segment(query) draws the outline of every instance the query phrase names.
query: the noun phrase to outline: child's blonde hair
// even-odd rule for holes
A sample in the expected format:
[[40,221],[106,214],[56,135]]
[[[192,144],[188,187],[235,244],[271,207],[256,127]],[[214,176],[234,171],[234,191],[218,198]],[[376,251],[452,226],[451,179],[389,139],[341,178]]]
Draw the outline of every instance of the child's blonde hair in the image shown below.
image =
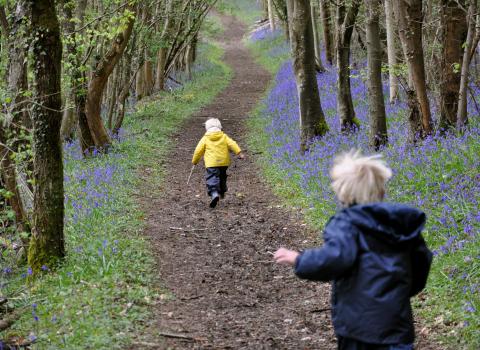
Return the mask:
[[216,118],[209,118],[205,123],[205,127],[206,131],[219,131],[223,128],[222,127],[220,120]]
[[386,182],[392,177],[392,172],[381,159],[382,155],[362,156],[360,150],[352,150],[348,152],[336,157],[330,173],[332,180],[332,187],[337,197],[342,204],[346,206],[382,201],[385,193]]

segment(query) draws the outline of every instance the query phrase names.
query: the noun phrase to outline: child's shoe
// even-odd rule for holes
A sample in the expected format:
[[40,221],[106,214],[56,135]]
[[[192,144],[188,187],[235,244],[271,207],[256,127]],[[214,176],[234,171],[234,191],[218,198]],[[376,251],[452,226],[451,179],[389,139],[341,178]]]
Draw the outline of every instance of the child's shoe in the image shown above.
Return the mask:
[[220,198],[218,193],[217,192],[213,192],[212,191],[211,196],[210,208],[215,208]]

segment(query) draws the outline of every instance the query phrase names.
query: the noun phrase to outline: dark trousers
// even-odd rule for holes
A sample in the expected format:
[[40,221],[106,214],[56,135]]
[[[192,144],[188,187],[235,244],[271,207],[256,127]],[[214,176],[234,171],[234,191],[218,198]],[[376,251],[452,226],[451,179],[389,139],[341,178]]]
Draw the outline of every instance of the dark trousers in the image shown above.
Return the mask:
[[222,167],[214,167],[206,168],[206,176],[205,174],[207,191],[209,196],[214,192],[216,192],[222,196],[227,190],[227,174],[226,172],[228,168],[226,165]]
[[388,345],[384,345],[370,344],[361,342],[354,339],[337,336],[338,344],[338,350],[414,350],[413,344],[404,344]]

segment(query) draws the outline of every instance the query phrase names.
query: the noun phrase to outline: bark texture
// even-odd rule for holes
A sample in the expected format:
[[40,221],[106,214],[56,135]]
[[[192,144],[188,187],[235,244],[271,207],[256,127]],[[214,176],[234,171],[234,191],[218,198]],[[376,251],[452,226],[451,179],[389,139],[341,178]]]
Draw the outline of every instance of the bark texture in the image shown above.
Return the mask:
[[420,138],[432,133],[432,126],[430,106],[427,94],[427,90],[422,40],[423,13],[422,8],[422,0],[394,0],[394,8],[395,14],[398,24],[400,37],[406,57],[408,67],[421,113],[421,130],[416,130],[411,132],[419,133]]
[[315,4],[315,0],[314,1],[310,1],[311,11],[311,17],[313,32],[314,48],[315,56],[315,60],[316,70],[319,72],[323,72],[326,70],[325,69],[322,62],[321,55],[320,40],[318,31],[317,18],[317,7]]
[[367,18],[366,35],[368,70],[368,98],[370,126],[369,142],[371,147],[378,151],[380,147],[386,144],[388,140],[387,133],[386,117],[384,101],[382,81],[381,77],[382,55],[382,51],[380,39],[380,28],[379,24],[380,12],[382,5],[381,0],[366,0]]
[[38,0],[31,2],[31,26],[33,34],[37,37],[33,48],[35,87],[33,118],[34,129],[33,138],[34,162],[34,204],[32,238],[30,244],[28,256],[28,262],[34,272],[38,272],[43,265],[51,266],[65,255],[63,228],[64,208],[63,169],[62,152],[60,140],[61,112],[61,69],[62,47],[60,36],[60,30],[53,0]]
[[325,42],[326,59],[329,64],[332,65],[334,60],[334,49],[333,40],[332,35],[333,37],[331,26],[332,26],[331,13],[330,6],[328,0],[320,0],[320,11],[322,22],[323,30],[324,44]]
[[125,29],[115,37],[111,48],[100,61],[96,67],[92,78],[89,84],[86,101],[86,114],[88,126],[91,132],[96,148],[100,150],[107,150],[111,142],[110,138],[104,125],[101,116],[101,107],[102,97],[109,77],[122,55],[126,47],[132,32],[135,19],[132,15],[128,21]]
[[467,110],[468,90],[468,80],[470,60],[470,52],[472,49],[474,42],[475,30],[477,11],[477,0],[470,0],[467,18],[468,26],[468,31],[465,46],[461,69],[461,75],[457,116],[457,129],[462,130],[468,122]]
[[272,0],[267,0],[268,11],[268,15],[270,28],[271,31],[275,31],[276,28],[275,23],[274,13]]
[[315,58],[312,23],[310,16],[311,11],[309,1],[307,0],[298,0],[293,3],[293,8],[291,26],[291,41],[293,57],[293,63],[299,99],[301,138],[301,151],[307,151],[309,144],[316,136],[323,136],[328,130],[324,115],[321,107],[315,68]]
[[441,62],[440,103],[440,112],[439,129],[446,130],[451,128],[455,128],[456,124],[461,74],[461,66],[463,51],[462,46],[465,40],[467,33],[467,27],[466,14],[463,9],[465,4],[465,1],[443,0],[441,8],[441,19],[443,31],[442,39],[443,43],[443,53]]
[[341,0],[338,5],[336,17],[337,21],[336,44],[336,54],[338,74],[337,87],[337,99],[339,118],[340,116],[341,130],[344,132],[350,132],[355,130],[358,126],[358,122],[355,116],[351,92],[350,79],[350,62],[351,40],[360,4],[357,0],[353,0],[351,4],[347,9],[345,0]]
[[395,39],[395,24],[394,17],[392,0],[385,0],[385,13],[386,21],[387,43],[388,60],[389,72],[389,99],[390,103],[394,103],[398,98],[398,81],[397,77],[395,73],[395,67],[397,64],[397,51]]

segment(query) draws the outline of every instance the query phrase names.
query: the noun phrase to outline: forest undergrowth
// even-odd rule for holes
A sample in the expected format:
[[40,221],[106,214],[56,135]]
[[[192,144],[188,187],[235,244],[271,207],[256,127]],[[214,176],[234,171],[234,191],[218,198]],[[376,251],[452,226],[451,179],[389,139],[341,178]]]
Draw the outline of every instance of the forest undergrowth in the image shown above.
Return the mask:
[[[480,140],[480,123],[474,100],[469,100],[470,127],[464,134],[433,135],[415,147],[407,145],[407,105],[401,101],[391,106],[386,99],[389,145],[380,151],[395,173],[390,185],[387,200],[411,204],[425,211],[428,218],[424,235],[434,254],[434,261],[426,290],[414,299],[415,311],[422,319],[420,331],[452,348],[478,349],[480,345],[480,234],[480,173]],[[260,160],[266,177],[276,191],[295,209],[302,210],[310,223],[320,231],[328,218],[339,208],[330,187],[328,174],[334,155],[353,148],[361,149],[365,153],[371,153],[368,144],[368,113],[365,58],[355,57],[357,64],[351,75],[352,90],[356,115],[361,124],[355,135],[342,135],[336,109],[336,68],[326,65],[327,71],[317,75],[322,104],[330,130],[324,138],[316,140],[305,155],[300,154],[298,99],[288,43],[282,30],[271,32],[267,25],[256,29],[245,40],[259,62],[275,76],[271,88],[250,119],[250,147],[262,155]],[[252,13],[253,3],[246,2],[231,3],[230,11],[249,25],[261,17],[260,9]],[[480,89],[472,85],[477,106],[480,102]],[[384,95],[388,97],[388,78],[384,77]]]
[[[192,79],[176,86],[173,91],[163,92],[137,105],[127,119],[109,154],[98,154],[88,159],[83,159],[78,143],[66,144],[64,148],[65,179],[65,204],[66,208],[65,231],[67,255],[63,264],[54,270],[44,265],[44,275],[36,279],[30,278],[31,270],[28,266],[18,266],[13,260],[0,271],[0,293],[8,298],[8,303],[2,306],[2,311],[11,310],[20,317],[11,328],[0,333],[0,338],[11,343],[25,344],[32,343],[34,349],[116,349],[125,348],[151,315],[151,306],[161,291],[157,289],[155,263],[146,238],[142,233],[144,226],[142,210],[137,203],[138,196],[142,196],[139,172],[147,173],[151,187],[159,189],[162,181],[163,159],[174,141],[169,137],[184,120],[201,107],[207,104],[227,85],[231,75],[230,69],[221,60],[223,50],[209,41],[201,44]],[[210,32],[220,31],[219,20],[212,19],[209,24]]]

